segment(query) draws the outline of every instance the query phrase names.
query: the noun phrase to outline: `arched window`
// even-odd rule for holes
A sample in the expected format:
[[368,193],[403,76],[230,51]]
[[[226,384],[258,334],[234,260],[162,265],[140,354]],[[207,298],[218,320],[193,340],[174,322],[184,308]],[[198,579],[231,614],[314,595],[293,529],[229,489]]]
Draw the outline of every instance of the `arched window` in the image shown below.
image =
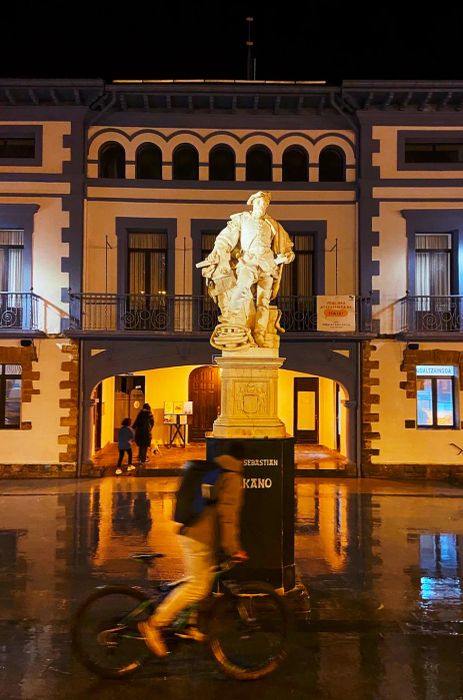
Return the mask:
[[146,143],[139,146],[136,152],[136,179],[153,179],[162,180],[162,154],[160,148],[155,145],[148,143]]
[[120,179],[125,178],[125,150],[119,143],[113,142],[110,142],[103,144],[99,151],[99,177],[103,178]]
[[250,148],[246,155],[246,181],[272,181],[272,154],[268,148],[261,146],[257,146]]
[[173,155],[173,180],[199,180],[199,160],[197,150],[192,146],[187,143],[176,148]]
[[213,181],[235,181],[235,156],[233,151],[230,147],[223,145],[218,145],[211,150],[209,158],[209,179]]
[[319,182],[340,182],[345,181],[345,155],[341,148],[334,146],[326,146],[321,152],[319,158]]
[[307,152],[302,147],[294,146],[286,149],[283,154],[282,165],[282,181],[301,182],[306,182],[308,179],[308,159]]

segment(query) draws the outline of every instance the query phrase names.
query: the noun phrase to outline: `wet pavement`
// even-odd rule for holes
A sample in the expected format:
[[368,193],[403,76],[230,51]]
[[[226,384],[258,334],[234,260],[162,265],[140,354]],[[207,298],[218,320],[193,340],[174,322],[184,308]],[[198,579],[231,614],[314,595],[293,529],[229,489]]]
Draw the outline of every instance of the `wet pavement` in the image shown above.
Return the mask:
[[[94,586],[109,583],[145,584],[147,580],[172,579],[182,575],[181,555],[171,521],[177,478],[109,477],[102,479],[8,482],[0,483],[0,699],[5,700],[41,700],[47,698],[163,698],[179,700],[201,695],[202,700],[248,698],[391,700],[463,700],[463,596],[462,587],[463,529],[463,490],[445,485],[430,485],[351,479],[296,479],[296,564],[298,576],[310,591],[312,610],[309,622],[297,618],[291,635],[289,660],[269,678],[246,684],[224,678],[203,646],[196,644],[163,661],[152,661],[136,677],[126,681],[103,681],[88,673],[71,655],[69,632],[71,615],[79,602]],[[144,549],[166,553],[150,571],[128,556]]]
[[[315,476],[321,473],[331,475],[335,472],[337,475],[350,476],[356,476],[356,467],[345,457],[338,452],[323,445],[304,443],[295,443],[295,463],[296,473],[308,476]],[[206,444],[202,442],[193,442],[183,447],[175,445],[171,447],[156,444],[154,449],[148,449],[147,460],[142,471],[144,476],[178,473],[182,464],[188,459],[204,459],[206,455]],[[118,459],[118,449],[116,443],[108,443],[94,455],[93,459],[96,475],[101,476],[114,475]],[[138,466],[138,448],[134,447],[134,464]],[[127,457],[125,457],[123,468],[127,466]]]

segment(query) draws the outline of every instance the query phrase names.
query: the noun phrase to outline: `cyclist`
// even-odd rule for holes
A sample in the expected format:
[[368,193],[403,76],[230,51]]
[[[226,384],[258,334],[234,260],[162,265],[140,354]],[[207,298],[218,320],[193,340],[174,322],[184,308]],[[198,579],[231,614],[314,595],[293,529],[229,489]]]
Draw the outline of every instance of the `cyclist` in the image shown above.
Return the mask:
[[[184,564],[187,580],[178,586],[160,603],[155,612],[148,620],[139,623],[138,627],[149,649],[156,655],[162,657],[169,653],[162,634],[162,629],[168,626],[182,610],[205,598],[211,590],[215,576],[216,553],[220,546],[226,555],[243,561],[248,558],[240,543],[240,516],[243,500],[242,473],[243,467],[244,448],[242,443],[233,441],[229,453],[218,456],[214,460],[223,470],[216,484],[216,503],[205,508],[197,520],[191,526],[183,526],[180,531]],[[200,641],[204,636],[193,624],[185,635]]]

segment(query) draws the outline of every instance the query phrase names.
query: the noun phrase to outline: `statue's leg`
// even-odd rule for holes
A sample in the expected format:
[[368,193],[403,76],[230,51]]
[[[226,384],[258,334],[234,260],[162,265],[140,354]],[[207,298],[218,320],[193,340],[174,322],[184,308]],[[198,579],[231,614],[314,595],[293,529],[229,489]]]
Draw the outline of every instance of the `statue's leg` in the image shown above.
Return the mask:
[[253,336],[256,342],[259,346],[264,346],[265,342],[265,336],[269,319],[269,307],[274,278],[269,275],[261,275],[257,285],[256,312],[256,318]]
[[223,315],[227,321],[250,327],[250,318],[253,305],[251,287],[257,279],[252,268],[245,267],[244,265],[239,265],[237,269],[237,280],[236,285],[230,294],[227,313]]

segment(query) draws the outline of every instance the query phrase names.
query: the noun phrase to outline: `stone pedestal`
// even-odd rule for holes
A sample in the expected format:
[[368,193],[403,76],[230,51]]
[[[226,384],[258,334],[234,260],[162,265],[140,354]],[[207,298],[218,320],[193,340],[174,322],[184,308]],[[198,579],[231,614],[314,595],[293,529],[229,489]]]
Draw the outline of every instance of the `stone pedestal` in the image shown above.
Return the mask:
[[[293,589],[295,585],[294,540],[294,438],[282,439],[253,439],[239,440],[244,444],[245,452],[243,484],[245,495],[241,521],[241,538],[243,547],[249,555],[249,561],[233,570],[232,577],[267,581],[277,588],[287,592]],[[232,440],[207,438],[207,459],[213,459],[216,455],[228,452]]]
[[278,349],[256,348],[238,352],[225,352],[216,361],[221,371],[221,414],[214,423],[213,430],[214,437],[233,438],[284,438],[286,434],[285,426],[277,416],[278,400],[278,370],[282,365],[284,360],[278,356]]
[[243,484],[245,494],[241,526],[242,545],[249,555],[249,562],[233,570],[233,576],[269,581],[273,585],[286,591],[291,590],[295,584],[294,545],[294,439],[286,437],[285,425],[278,417],[278,369],[282,366],[284,359],[278,356],[278,349],[254,348],[238,352],[225,352],[216,360],[221,372],[221,416],[214,422],[213,437],[207,439],[207,457],[212,460],[214,456],[229,452],[231,442],[235,440],[242,442],[245,449]]

